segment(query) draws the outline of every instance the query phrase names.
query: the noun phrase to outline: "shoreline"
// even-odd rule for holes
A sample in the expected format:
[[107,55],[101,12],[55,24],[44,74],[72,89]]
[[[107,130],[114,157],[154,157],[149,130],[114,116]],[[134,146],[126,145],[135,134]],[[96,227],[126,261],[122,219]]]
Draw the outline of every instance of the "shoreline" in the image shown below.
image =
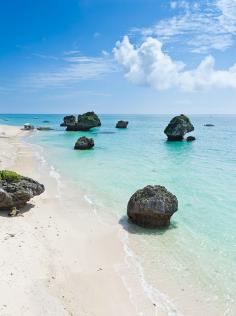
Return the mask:
[[[1,242],[1,253],[4,260],[1,264],[2,281],[0,287],[1,296],[0,303],[0,315],[90,315],[156,315],[158,309],[145,296],[141,297],[145,303],[142,310],[138,310],[131,297],[133,292],[132,287],[136,287],[136,280],[132,276],[127,288],[118,270],[124,263],[123,245],[120,239],[121,227],[110,218],[107,222],[101,221],[83,197],[77,189],[67,188],[61,183],[60,191],[67,197],[66,201],[61,201],[58,192],[58,183],[46,161],[42,164],[37,159],[33,146],[24,143],[22,137],[29,135],[29,132],[19,131],[19,127],[7,126],[0,126],[0,141],[2,150],[0,165],[0,169],[12,169],[26,176],[31,177],[45,185],[46,190],[42,195],[31,200],[20,216],[11,218],[2,213],[0,229]],[[161,309],[158,315],[167,315]],[[14,296],[14,304],[11,300]]]
[[[139,253],[132,243],[136,244],[139,239],[129,234],[119,223],[119,219],[107,210],[101,210],[97,208],[87,191],[82,190],[77,183],[51,166],[44,153],[44,148],[39,145],[26,141],[32,132],[20,130],[20,127],[6,125],[0,126],[0,142],[2,150],[0,158],[0,169],[12,169],[22,174],[33,178],[44,184],[46,188],[45,193],[31,200],[22,216],[11,218],[5,217],[1,213],[0,237],[2,241],[0,250],[5,259],[1,264],[3,278],[0,286],[0,290],[3,294],[0,300],[0,315],[90,315],[104,316],[109,315],[131,315],[155,316],[169,315],[173,316],[206,314],[211,315],[223,315],[223,311],[206,299],[205,292],[194,284],[184,284],[181,278],[172,278],[173,271],[165,268],[163,260],[168,260],[168,254],[162,258],[156,268],[154,280],[150,277],[139,259]],[[11,300],[12,296],[17,298],[13,305]],[[28,266],[31,272],[27,276]],[[16,236],[10,238],[11,233]]]

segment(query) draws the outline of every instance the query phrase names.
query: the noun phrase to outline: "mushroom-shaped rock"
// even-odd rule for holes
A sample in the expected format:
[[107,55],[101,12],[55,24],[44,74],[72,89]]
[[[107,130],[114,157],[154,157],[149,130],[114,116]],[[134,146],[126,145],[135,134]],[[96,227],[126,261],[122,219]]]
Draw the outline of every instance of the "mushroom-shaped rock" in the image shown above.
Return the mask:
[[188,136],[186,139],[186,141],[191,142],[191,141],[195,141],[197,139],[193,136]]
[[92,149],[90,148],[94,147],[94,140],[91,138],[84,137],[80,137],[76,142],[74,148],[76,150],[83,150]]
[[190,132],[194,130],[194,127],[187,116],[186,116],[182,114],[180,115],[175,117],[171,120],[166,128],[165,128],[164,132],[167,136],[169,141],[170,140],[182,140],[185,134]]
[[92,128],[101,126],[101,122],[98,116],[93,112],[88,112],[78,116],[77,126],[78,130],[83,131],[87,131],[91,129]]
[[121,120],[117,122],[116,127],[117,128],[127,128],[129,122],[127,121],[126,121]]
[[0,209],[10,209],[14,207],[18,208],[24,206],[29,200],[35,196],[39,195],[44,192],[44,187],[45,186],[30,178],[19,175],[15,172],[6,170],[2,170],[0,173]]
[[133,194],[128,203],[127,210],[127,214],[131,221],[140,226],[148,228],[160,228],[169,226],[171,216],[177,211],[178,207],[178,202],[176,196],[169,192],[164,186],[155,185],[153,186],[149,185],[139,190]]

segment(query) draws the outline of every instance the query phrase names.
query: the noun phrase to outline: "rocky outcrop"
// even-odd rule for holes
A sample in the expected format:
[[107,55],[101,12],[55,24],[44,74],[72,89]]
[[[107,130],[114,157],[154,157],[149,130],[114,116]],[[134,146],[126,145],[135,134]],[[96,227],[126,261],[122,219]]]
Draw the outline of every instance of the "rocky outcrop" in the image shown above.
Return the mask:
[[101,126],[101,122],[98,116],[93,112],[88,112],[78,116],[78,123],[77,121],[78,129],[81,131],[87,131],[91,129],[92,128]]
[[167,136],[169,141],[170,140],[182,140],[185,134],[190,132],[194,130],[194,127],[187,116],[186,116],[182,114],[180,115],[175,117],[171,120],[166,128],[165,128],[164,132]]
[[77,127],[76,122],[77,124],[76,117],[73,115],[68,115],[70,116],[65,116],[64,119],[63,125],[60,126],[64,126],[68,128],[65,130],[70,131],[75,131],[77,130],[76,125]]
[[5,171],[0,171],[0,209],[11,209],[14,207],[18,208],[24,206],[29,200],[35,196],[39,195],[44,192],[44,186],[36,181],[30,178],[21,176],[12,171],[8,171],[4,170]]
[[140,226],[150,228],[158,228],[167,227],[170,223],[170,219],[173,214],[177,211],[178,207],[178,202],[176,196],[169,192],[165,187],[157,185],[153,186],[149,185],[144,188],[140,190],[133,194],[128,203],[127,210],[127,214],[131,221]]
[[90,139],[86,137],[80,137],[76,142],[74,148],[76,150],[85,150],[90,149],[94,147],[94,141],[91,137]]
[[59,126],[64,126],[68,127],[65,129],[68,131],[87,131],[91,129],[92,128],[101,126],[101,122],[98,116],[93,112],[88,112],[81,115],[79,115],[77,119],[74,115],[64,117],[64,122]]
[[126,121],[121,120],[117,122],[116,127],[117,128],[127,128],[129,122],[127,121]]
[[188,136],[186,139],[186,141],[191,142],[191,141],[195,141],[197,139],[193,136]]

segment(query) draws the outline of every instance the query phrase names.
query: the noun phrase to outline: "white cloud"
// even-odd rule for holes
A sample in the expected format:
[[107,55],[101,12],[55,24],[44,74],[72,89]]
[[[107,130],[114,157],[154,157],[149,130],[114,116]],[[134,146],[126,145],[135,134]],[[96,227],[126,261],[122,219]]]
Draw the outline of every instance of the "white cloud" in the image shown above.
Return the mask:
[[31,76],[24,81],[24,85],[34,88],[55,87],[59,86],[61,87],[65,86],[69,86],[82,80],[98,79],[109,73],[116,71],[116,67],[113,62],[110,58],[106,56],[100,57],[90,57],[78,55],[76,51],[65,52],[65,56],[59,61],[60,65],[56,67],[56,70],[49,71],[32,74]]
[[236,64],[226,70],[219,70],[215,69],[215,59],[211,56],[207,56],[195,69],[189,70],[186,69],[186,65],[180,61],[175,61],[167,54],[163,52],[161,42],[155,38],[149,37],[138,47],[136,47],[130,43],[129,39],[126,35],[121,42],[117,42],[116,46],[113,51],[116,60],[124,69],[126,78],[132,82],[139,85],[147,85],[159,90],[163,90],[171,88],[179,88],[185,90],[192,90],[218,87],[219,88],[236,88]]
[[177,13],[173,17],[161,20],[152,27],[139,29],[134,29],[134,32],[140,33],[144,36],[149,36],[156,37],[164,43],[179,43],[184,44],[184,48],[196,53],[205,53],[211,50],[224,50],[233,45],[233,39],[236,34],[236,0],[215,0],[211,1],[197,1],[193,3],[185,1],[174,1],[170,2],[170,7]]

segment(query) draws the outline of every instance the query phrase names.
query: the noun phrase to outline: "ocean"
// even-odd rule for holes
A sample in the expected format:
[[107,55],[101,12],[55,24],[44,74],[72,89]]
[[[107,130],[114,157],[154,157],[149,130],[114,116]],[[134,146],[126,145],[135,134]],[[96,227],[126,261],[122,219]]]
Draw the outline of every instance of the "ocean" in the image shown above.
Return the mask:
[[[64,115],[52,115],[0,114],[0,124],[21,125],[28,122],[38,126],[51,126],[56,130],[37,132],[25,141],[42,146],[45,157],[62,176],[69,177],[78,183],[88,199],[95,205],[97,213],[103,216],[106,212],[115,216],[121,227],[127,233],[128,245],[144,272],[145,278],[150,290],[164,290],[167,284],[172,288],[176,288],[175,302],[181,302],[195,295],[200,304],[219,306],[219,315],[236,315],[236,277],[236,115],[188,115],[196,130],[189,134],[197,137],[195,142],[167,142],[163,130],[174,115],[100,115],[102,126],[87,132],[66,132],[60,125]],[[172,218],[171,226],[165,230],[145,230],[129,223],[126,216],[126,209],[129,198],[138,189],[150,184],[163,185],[178,198],[179,208]],[[89,151],[74,151],[73,147],[77,139],[82,135],[94,138],[95,148]],[[120,118],[130,121],[127,129],[116,129],[115,124]],[[213,123],[215,127],[205,127],[205,123]],[[50,123],[43,123],[46,119]]]

